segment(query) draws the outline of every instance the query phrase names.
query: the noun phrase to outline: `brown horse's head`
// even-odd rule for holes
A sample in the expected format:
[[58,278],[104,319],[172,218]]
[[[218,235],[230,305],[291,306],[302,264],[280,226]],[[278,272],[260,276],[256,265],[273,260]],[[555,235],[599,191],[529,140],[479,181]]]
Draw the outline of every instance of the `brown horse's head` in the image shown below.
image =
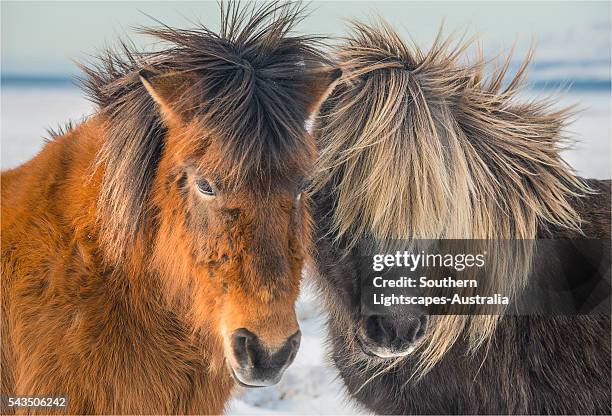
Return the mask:
[[[242,82],[262,83],[262,91],[244,89],[233,93],[244,97],[231,104],[227,95],[219,97],[203,95],[200,103],[208,109],[201,115],[190,116],[173,103],[173,95],[206,78],[207,74],[193,76],[141,74],[143,83],[162,111],[168,131],[155,189],[156,201],[161,210],[159,219],[160,231],[157,235],[157,257],[166,268],[168,264],[183,270],[178,274],[190,280],[179,286],[194,290],[193,317],[201,324],[210,324],[210,318],[215,315],[214,328],[223,339],[225,355],[238,381],[246,385],[267,385],[276,382],[295,356],[301,338],[294,310],[305,256],[309,246],[310,224],[308,204],[302,190],[316,155],[313,139],[303,127],[312,112],[312,103],[299,101],[315,91],[314,101],[319,102],[321,85],[326,89],[338,75],[335,71],[322,72],[308,84],[296,79],[287,82],[285,91],[272,98],[265,95],[277,93],[278,83],[237,68],[238,75],[255,78]],[[175,288],[177,276],[171,271],[168,282]],[[262,94],[245,102],[249,94]],[[236,83],[230,75],[225,82]]]
[[[134,167],[116,162],[107,144],[107,193],[126,191],[133,194],[133,186],[143,184],[150,188],[138,205],[124,208],[129,219],[137,211],[148,223],[149,234],[141,239],[152,242],[150,265],[161,278],[165,292],[174,303],[183,305],[195,328],[217,343],[238,383],[249,386],[263,386],[276,383],[295,355],[300,342],[300,333],[294,309],[299,290],[302,266],[309,247],[309,225],[308,202],[302,191],[316,157],[316,145],[305,126],[340,76],[340,70],[324,64],[311,39],[287,35],[298,15],[292,7],[274,5],[264,7],[252,16],[228,14],[220,36],[207,31],[155,30],[149,32],[176,45],[170,49],[152,54],[132,77],[133,95],[142,94],[142,108],[155,114],[147,140],[158,143],[155,152],[138,143],[137,159],[127,145],[117,156],[118,161],[128,159],[137,165],[152,159],[156,160],[155,170],[149,172],[150,182],[140,174],[137,181],[130,177]],[[125,252],[131,250],[129,238],[118,236],[111,246]],[[116,180],[114,188],[111,180],[123,170],[129,172]],[[125,135],[115,123],[115,135]],[[114,117],[122,116],[115,108]]]

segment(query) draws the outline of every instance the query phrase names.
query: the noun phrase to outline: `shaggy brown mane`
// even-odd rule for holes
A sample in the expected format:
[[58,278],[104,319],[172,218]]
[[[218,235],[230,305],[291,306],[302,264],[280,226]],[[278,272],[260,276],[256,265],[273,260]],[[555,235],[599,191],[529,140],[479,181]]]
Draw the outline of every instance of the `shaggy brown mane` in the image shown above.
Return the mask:
[[[554,110],[552,100],[524,102],[517,100],[531,54],[508,82],[509,59],[487,77],[486,62],[480,55],[471,64],[462,58],[470,43],[453,45],[453,39],[438,37],[428,52],[406,44],[390,26],[383,22],[376,27],[354,22],[353,33],[334,51],[345,77],[324,105],[320,114],[317,134],[320,145],[320,158],[313,188],[315,192],[329,190],[333,193],[334,209],[330,216],[332,237],[347,250],[370,238],[380,241],[411,239],[481,239],[490,241],[510,239],[535,239],[538,231],[552,225],[579,231],[581,221],[570,200],[590,191],[559,156],[565,140],[562,129],[571,113],[568,109]],[[474,349],[487,341],[494,330],[499,316],[438,316],[432,333],[420,347],[421,374],[434,365],[460,336],[468,336]],[[492,268],[490,287],[501,293],[512,294],[524,287],[531,260],[530,244],[526,244],[523,252],[516,256],[499,256]]]
[[317,50],[319,41],[317,37],[293,36],[289,34],[303,16],[303,7],[298,3],[268,3],[259,6],[241,7],[234,2],[221,6],[221,31],[217,34],[203,26],[193,30],[183,30],[167,26],[141,29],[140,32],[161,39],[169,47],[157,52],[139,52],[124,42],[118,50],[108,50],[96,63],[82,67],[87,77],[81,82],[89,97],[108,118],[108,134],[98,160],[105,168],[104,182],[99,204],[105,234],[114,250],[120,252],[135,239],[142,222],[149,190],[164,143],[165,129],[155,105],[138,76],[143,70],[157,73],[196,74],[198,81],[184,92],[176,104],[181,110],[201,119],[207,131],[221,139],[224,145],[225,163],[233,168],[227,181],[237,186],[244,181],[252,181],[264,188],[276,170],[282,169],[287,163],[308,160],[298,153],[309,148],[302,123],[308,107],[307,85],[316,77],[316,71],[325,60]]

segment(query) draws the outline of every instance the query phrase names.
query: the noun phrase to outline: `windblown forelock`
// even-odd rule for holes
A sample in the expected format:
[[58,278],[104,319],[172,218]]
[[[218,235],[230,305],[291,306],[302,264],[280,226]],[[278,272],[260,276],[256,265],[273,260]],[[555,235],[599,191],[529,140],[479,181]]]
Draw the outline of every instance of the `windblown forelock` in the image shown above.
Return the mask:
[[[237,185],[240,180],[258,177],[269,183],[274,173],[291,170],[308,171],[315,155],[314,143],[304,129],[309,98],[307,87],[315,78],[323,63],[330,62],[319,53],[320,38],[290,34],[304,16],[302,4],[274,2],[243,7],[234,1],[221,7],[222,21],[220,33],[216,33],[203,26],[193,30],[182,30],[165,26],[139,31],[162,40],[169,47],[157,52],[139,52],[130,44],[122,43],[119,50],[110,50],[101,56],[98,62],[82,68],[87,77],[81,82],[89,97],[107,118],[107,136],[96,162],[106,170],[98,205],[102,240],[116,259],[120,259],[142,230],[151,186],[164,145],[165,130],[157,108],[138,77],[139,71],[144,68],[162,73],[188,74],[198,80],[183,92],[175,104],[178,109],[203,122],[204,132],[223,144],[224,165],[233,167],[229,173]],[[207,139],[201,135],[193,135],[195,140]]]
[[[331,235],[346,251],[369,237],[379,241],[414,239],[481,239],[489,241],[535,239],[538,228],[551,225],[580,230],[580,219],[569,201],[590,191],[559,156],[564,142],[562,128],[571,114],[568,109],[553,110],[554,101],[516,102],[529,57],[506,86],[509,59],[487,78],[485,73],[486,62],[479,55],[471,64],[459,59],[470,45],[438,37],[428,52],[406,45],[386,23],[372,27],[356,22],[353,35],[337,48],[336,56],[346,75],[343,81],[322,107],[316,132],[320,153],[313,190],[333,189],[335,210],[331,215]],[[416,350],[421,358],[414,375],[422,375],[440,360],[458,339],[465,338],[472,351],[490,340],[500,315],[436,316],[429,334]],[[488,286],[511,296],[524,288],[531,263],[531,244],[520,245],[516,256],[498,256],[491,265]]]
[[[224,173],[225,181],[237,187],[250,183],[261,181],[260,186],[266,186],[273,178],[284,177],[292,172],[302,176],[312,169],[316,153],[315,142],[305,129],[304,124],[307,116],[305,99],[302,95],[306,88],[292,90],[289,86],[281,85],[286,79],[265,78],[258,70],[244,71],[243,75],[251,79],[243,85],[247,87],[238,89],[235,93],[239,97],[233,97],[230,91],[225,90],[205,98],[205,102],[215,103],[210,106],[203,106],[200,116],[212,140],[220,144],[219,154],[224,156],[213,169]],[[294,77],[297,88],[301,80],[305,83],[308,79],[302,68],[296,67]]]

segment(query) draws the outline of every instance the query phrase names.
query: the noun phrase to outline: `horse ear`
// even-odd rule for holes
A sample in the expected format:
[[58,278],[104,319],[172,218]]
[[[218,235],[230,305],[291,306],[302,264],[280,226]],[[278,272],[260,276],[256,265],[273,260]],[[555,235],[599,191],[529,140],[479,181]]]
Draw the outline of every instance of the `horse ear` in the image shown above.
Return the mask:
[[165,122],[169,124],[175,123],[181,119],[181,115],[177,107],[177,102],[188,86],[190,81],[193,81],[190,76],[183,74],[157,74],[145,69],[143,69],[138,72],[140,80],[153,100],[158,106],[161,114]]
[[332,92],[338,83],[342,75],[342,69],[335,67],[331,68],[326,68],[319,73],[312,82],[310,86],[310,100],[307,107],[308,115],[311,118],[317,115],[322,104]]

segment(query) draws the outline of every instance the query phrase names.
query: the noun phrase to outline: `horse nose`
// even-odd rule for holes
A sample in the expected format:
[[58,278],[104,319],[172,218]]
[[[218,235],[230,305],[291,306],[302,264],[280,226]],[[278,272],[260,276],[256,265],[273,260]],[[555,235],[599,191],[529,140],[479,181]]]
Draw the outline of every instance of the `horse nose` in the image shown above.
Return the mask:
[[272,348],[266,346],[258,336],[245,328],[241,328],[233,332],[231,342],[235,362],[237,365],[232,367],[234,377],[239,384],[245,387],[262,387],[274,385],[279,382],[282,375],[285,370],[293,361],[299,348],[301,337],[301,333],[299,330],[288,338],[285,341],[280,347]]
[[415,344],[425,335],[428,325],[428,316],[424,314],[407,316],[405,315],[399,317],[391,315],[372,314],[364,317],[363,324],[362,333],[365,339],[361,339],[361,346],[367,354],[385,358],[397,357],[411,353],[414,349]]

